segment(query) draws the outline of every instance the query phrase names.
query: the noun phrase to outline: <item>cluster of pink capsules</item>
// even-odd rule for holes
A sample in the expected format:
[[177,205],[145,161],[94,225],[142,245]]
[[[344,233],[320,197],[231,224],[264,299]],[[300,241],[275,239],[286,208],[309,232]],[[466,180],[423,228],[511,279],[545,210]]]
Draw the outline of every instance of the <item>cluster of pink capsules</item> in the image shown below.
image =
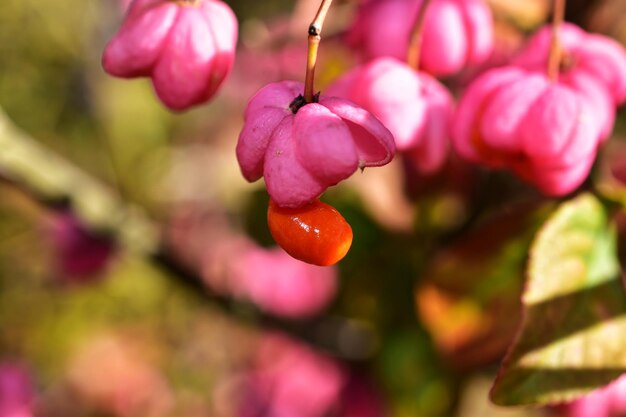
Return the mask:
[[[312,91],[315,57],[309,54],[305,84],[287,80],[273,82],[260,89],[249,101],[235,152],[243,175],[250,183],[264,178],[270,198],[276,206],[289,209],[310,208],[324,191],[351,176],[358,169],[388,164],[398,151],[425,175],[441,171],[452,149],[465,160],[491,169],[507,169],[548,196],[562,196],[576,190],[588,176],[600,145],[612,132],[616,107],[626,99],[626,52],[616,41],[601,35],[589,33],[570,23],[541,28],[503,66],[488,68],[495,44],[493,18],[484,0],[362,0],[343,40],[362,62],[335,81],[325,92]],[[237,38],[237,19],[231,10],[220,0],[135,0],[130,4],[123,25],[104,50],[103,66],[111,74],[122,77],[151,76],[157,96],[172,110],[183,110],[211,99],[233,67]],[[462,92],[457,105],[453,94],[437,77],[451,77],[469,73],[473,67],[476,75]],[[321,26],[330,1],[324,1],[309,31],[309,40],[320,42]],[[288,240],[304,246],[320,243],[290,235]],[[328,237],[327,244],[347,246]],[[302,248],[284,248],[290,253],[300,253]],[[318,222],[322,229],[333,226]],[[314,259],[307,262],[325,264]]]

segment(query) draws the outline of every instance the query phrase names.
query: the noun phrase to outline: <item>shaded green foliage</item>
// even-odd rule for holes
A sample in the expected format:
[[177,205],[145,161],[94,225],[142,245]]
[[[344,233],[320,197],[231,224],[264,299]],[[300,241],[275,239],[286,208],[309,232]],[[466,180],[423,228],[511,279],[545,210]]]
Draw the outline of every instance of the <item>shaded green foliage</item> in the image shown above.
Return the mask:
[[524,316],[519,335],[506,358],[492,392],[492,398],[496,403],[505,405],[549,403],[567,400],[611,381],[626,370],[626,297],[616,256],[616,239],[614,227],[608,222],[606,209],[590,194],[582,194],[572,201],[564,203],[548,221],[538,235],[531,250],[527,285],[523,296]]

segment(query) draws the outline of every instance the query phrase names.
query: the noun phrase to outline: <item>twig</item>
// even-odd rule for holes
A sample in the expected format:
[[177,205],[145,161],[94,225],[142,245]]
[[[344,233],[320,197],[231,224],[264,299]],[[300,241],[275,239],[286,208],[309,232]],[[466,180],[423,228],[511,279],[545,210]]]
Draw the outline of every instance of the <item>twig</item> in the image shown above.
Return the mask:
[[548,62],[547,74],[549,79],[554,81],[558,80],[559,71],[562,55],[559,32],[562,23],[564,19],[566,0],[554,0],[552,30],[552,37],[549,57]]
[[324,21],[326,17],[328,10],[331,6],[332,0],[323,0],[314,19],[309,26],[308,31],[308,41],[307,62],[305,80],[304,98],[307,103],[310,103],[314,101],[314,78],[319,44],[321,40],[321,33]]
[[407,62],[410,67],[418,71],[420,61],[423,32],[426,13],[430,2],[430,0],[423,0],[419,8],[413,24],[409,39],[409,44],[407,54]]

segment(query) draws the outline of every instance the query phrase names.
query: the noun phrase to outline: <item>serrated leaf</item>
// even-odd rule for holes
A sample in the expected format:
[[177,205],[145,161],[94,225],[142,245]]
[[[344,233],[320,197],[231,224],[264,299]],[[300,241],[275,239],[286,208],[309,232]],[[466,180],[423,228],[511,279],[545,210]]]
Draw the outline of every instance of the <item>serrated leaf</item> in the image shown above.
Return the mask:
[[517,338],[505,358],[491,393],[492,402],[501,405],[545,404],[570,400],[595,388],[606,384],[626,371],[626,299],[616,256],[616,233],[608,221],[606,210],[594,196],[585,194],[562,205],[546,223],[538,234],[531,248],[526,288],[523,297],[523,318]]

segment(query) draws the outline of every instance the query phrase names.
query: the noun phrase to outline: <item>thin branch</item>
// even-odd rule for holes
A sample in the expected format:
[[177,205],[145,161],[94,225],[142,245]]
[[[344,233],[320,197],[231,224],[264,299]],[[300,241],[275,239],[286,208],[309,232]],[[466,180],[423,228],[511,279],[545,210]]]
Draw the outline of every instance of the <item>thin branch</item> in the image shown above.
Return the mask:
[[141,208],[127,203],[120,199],[115,191],[90,176],[60,156],[48,149],[13,125],[6,115],[0,109],[0,175],[6,178],[44,201],[68,201],[76,213],[90,229],[110,232],[114,239],[131,251],[140,254],[154,253],[157,249],[160,236],[158,228]]

